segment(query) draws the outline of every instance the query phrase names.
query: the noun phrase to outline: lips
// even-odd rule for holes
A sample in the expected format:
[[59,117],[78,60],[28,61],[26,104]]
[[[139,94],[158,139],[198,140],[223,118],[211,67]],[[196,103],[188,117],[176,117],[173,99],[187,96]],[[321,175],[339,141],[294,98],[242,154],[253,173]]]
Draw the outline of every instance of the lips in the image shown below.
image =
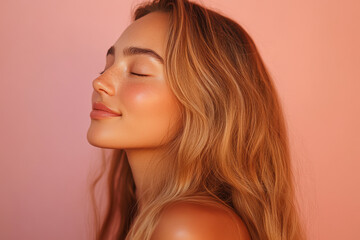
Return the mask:
[[93,109],[90,114],[90,117],[93,119],[98,119],[96,120],[111,118],[116,117],[120,117],[123,115],[120,113],[118,113],[112,110],[105,105],[99,102],[95,103],[93,103]]
[[99,102],[95,102],[93,105],[93,110],[98,110],[103,111],[119,116],[121,116],[121,114],[114,111],[109,108],[105,105]]

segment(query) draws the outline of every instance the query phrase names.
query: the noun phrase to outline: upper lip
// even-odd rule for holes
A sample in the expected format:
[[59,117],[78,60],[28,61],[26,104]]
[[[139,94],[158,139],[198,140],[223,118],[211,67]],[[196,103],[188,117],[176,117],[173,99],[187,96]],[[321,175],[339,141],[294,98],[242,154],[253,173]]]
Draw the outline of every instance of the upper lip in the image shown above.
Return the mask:
[[103,104],[104,103],[99,102],[95,102],[94,104],[93,102],[93,109],[95,110],[99,110],[109,112],[120,116],[122,114],[120,113],[119,113],[110,109],[110,108]]

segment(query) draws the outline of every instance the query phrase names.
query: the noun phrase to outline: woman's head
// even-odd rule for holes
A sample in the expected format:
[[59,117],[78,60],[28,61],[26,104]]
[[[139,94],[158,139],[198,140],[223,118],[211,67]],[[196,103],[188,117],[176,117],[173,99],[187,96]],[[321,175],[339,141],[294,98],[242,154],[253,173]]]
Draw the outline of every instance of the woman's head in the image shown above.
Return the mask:
[[92,97],[92,103],[101,102],[122,116],[102,118],[92,116],[91,126],[88,131],[88,139],[91,144],[104,148],[124,149],[145,148],[154,148],[167,142],[168,134],[172,135],[176,130],[180,112],[177,100],[169,88],[164,73],[164,59],[167,36],[169,29],[169,14],[158,12],[153,12],[134,22],[124,31],[116,42],[108,51],[106,64],[104,72],[97,78],[93,82],[94,91]]
[[[140,5],[134,12],[135,23],[155,13],[168,15],[168,27],[163,55],[164,59],[164,78],[179,107],[177,130],[166,144],[166,161],[159,161],[159,176],[149,184],[151,190],[146,197],[146,206],[139,212],[129,210],[129,206],[136,206],[133,183],[126,156],[122,150],[114,151],[109,181],[110,188],[110,205],[100,236],[105,237],[116,217],[113,212],[118,211],[120,215],[120,227],[116,233],[124,238],[130,229],[128,236],[135,239],[149,239],[163,207],[171,202],[183,200],[195,195],[208,195],[231,208],[243,219],[253,239],[302,239],[303,235],[298,220],[285,121],[276,91],[270,76],[252,39],[240,25],[222,14],[185,0],[156,0]],[[113,182],[120,183],[115,188]],[[133,222],[135,214],[138,218]]]

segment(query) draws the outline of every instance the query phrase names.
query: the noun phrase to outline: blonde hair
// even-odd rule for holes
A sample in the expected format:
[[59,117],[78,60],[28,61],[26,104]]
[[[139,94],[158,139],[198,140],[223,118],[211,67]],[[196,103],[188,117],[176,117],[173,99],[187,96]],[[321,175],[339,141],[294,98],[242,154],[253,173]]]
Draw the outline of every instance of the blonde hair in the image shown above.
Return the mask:
[[[165,146],[167,159],[159,162],[160,174],[150,183],[152,192],[147,192],[142,200],[147,204],[139,211],[135,194],[135,185],[125,151],[120,149],[113,150],[108,178],[109,201],[105,217],[97,232],[97,240],[106,239],[111,235],[116,239],[149,240],[163,209],[170,204],[179,201],[207,202],[201,196],[209,196],[214,200],[228,207],[238,214],[246,225],[253,240],[279,239],[294,240],[306,239],[301,225],[295,193],[286,126],[280,102],[274,85],[253,40],[241,26],[226,16],[187,0],[156,0],[140,4],[134,12],[133,21],[157,10],[170,14],[170,26],[165,57],[165,74],[170,87],[180,104],[182,115],[180,120],[181,126],[178,131]],[[98,179],[93,184],[94,189]]]

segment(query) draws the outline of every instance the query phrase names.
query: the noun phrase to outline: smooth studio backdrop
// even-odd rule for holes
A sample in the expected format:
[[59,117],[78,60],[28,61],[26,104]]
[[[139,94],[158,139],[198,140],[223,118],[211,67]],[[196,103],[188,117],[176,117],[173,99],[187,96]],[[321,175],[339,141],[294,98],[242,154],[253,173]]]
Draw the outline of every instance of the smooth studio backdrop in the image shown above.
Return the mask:
[[[91,0],[1,0],[0,5],[0,180],[0,238],[5,240],[72,239],[82,240],[89,239],[90,202],[88,189],[90,169],[101,161],[100,150],[87,143],[86,134],[90,121],[92,82],[104,68],[106,51],[117,39],[130,22],[130,11],[137,1],[112,0],[99,1]],[[331,0],[279,1],[211,0],[204,1],[206,5],[220,10],[240,23],[253,38],[274,80],[283,104],[288,124],[298,198],[301,204],[303,221],[306,226],[309,238],[315,240],[360,239],[360,195],[359,191],[360,175],[359,125],[360,121],[359,77],[360,73],[359,22],[360,2],[356,0],[335,1]]]

